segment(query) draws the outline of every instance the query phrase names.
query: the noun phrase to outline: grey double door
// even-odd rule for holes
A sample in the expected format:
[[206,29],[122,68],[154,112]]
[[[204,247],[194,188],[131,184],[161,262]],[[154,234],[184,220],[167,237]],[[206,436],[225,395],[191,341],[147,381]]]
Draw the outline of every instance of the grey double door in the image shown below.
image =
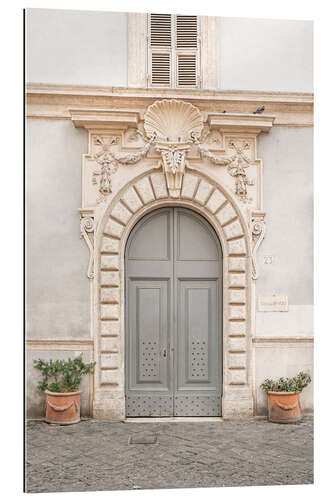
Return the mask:
[[221,375],[222,371],[221,320],[221,288],[222,258],[220,245],[213,229],[201,216],[188,209],[174,207],[157,210],[144,217],[134,228],[128,240],[125,259],[126,303],[125,367],[126,371],[126,416],[221,416]]

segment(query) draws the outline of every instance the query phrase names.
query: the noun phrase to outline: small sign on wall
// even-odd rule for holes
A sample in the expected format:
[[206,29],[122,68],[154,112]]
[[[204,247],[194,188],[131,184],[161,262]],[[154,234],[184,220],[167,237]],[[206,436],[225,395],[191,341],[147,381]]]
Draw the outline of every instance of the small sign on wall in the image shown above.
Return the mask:
[[258,310],[262,312],[288,312],[288,296],[282,295],[274,295],[270,296],[259,296],[258,301]]

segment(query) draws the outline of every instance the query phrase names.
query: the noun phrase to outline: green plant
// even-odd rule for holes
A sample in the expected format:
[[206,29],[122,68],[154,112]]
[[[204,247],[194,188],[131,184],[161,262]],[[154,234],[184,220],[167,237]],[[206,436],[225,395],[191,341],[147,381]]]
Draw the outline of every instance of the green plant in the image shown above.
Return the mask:
[[268,391],[279,392],[301,392],[304,388],[310,384],[311,380],[310,375],[304,372],[300,372],[297,376],[290,378],[281,378],[275,381],[271,379],[267,379],[262,383],[260,387],[267,393]]
[[93,373],[96,362],[85,364],[82,359],[82,354],[74,359],[63,360],[47,361],[41,360],[43,359],[34,360],[34,367],[41,371],[43,378],[38,384],[37,388],[42,391],[48,390],[52,392],[72,392],[78,390],[80,384],[83,376],[89,373]]

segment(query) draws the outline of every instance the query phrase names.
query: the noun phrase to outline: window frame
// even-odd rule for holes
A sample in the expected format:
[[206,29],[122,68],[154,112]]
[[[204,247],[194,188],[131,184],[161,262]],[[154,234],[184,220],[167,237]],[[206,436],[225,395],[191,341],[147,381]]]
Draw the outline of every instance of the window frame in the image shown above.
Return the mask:
[[[128,13],[128,81],[127,85],[129,88],[152,89],[162,88],[164,87],[149,86],[149,74],[150,62],[148,56],[148,18],[147,13]],[[200,23],[200,37],[201,41],[200,52],[200,75],[201,83],[199,89],[206,90],[217,90],[221,88],[220,82],[221,78],[221,28],[222,18],[215,16],[197,16]],[[164,88],[184,91],[188,88],[189,92],[193,87],[186,86],[178,88],[166,86]]]

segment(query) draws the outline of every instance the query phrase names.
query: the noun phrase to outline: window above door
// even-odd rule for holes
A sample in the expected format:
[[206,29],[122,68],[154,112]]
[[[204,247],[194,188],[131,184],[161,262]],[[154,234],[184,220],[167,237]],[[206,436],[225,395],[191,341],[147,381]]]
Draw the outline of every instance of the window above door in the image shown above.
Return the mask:
[[219,87],[220,57],[220,19],[216,17],[209,17],[169,14],[136,14],[128,13],[128,86],[139,88],[204,89],[215,89]]
[[200,50],[201,42],[200,38],[199,17],[195,16],[167,14],[147,14],[148,34],[147,39],[148,61],[148,71],[147,78],[149,87],[186,88],[200,88],[201,80]]

